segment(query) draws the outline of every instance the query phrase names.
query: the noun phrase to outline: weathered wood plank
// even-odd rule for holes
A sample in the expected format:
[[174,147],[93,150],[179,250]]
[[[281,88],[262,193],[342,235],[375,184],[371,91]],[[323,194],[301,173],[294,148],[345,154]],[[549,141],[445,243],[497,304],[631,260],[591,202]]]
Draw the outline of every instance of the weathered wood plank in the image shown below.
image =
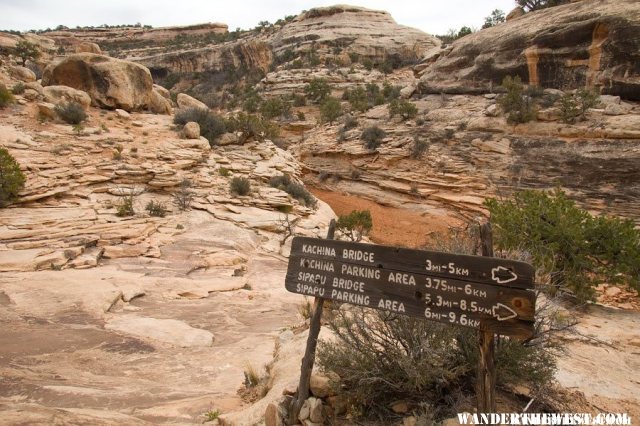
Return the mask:
[[[290,257],[289,266],[285,280],[285,286],[289,291],[310,296],[342,301],[349,294],[369,297],[369,304],[381,299],[389,299],[401,302],[409,309],[408,314],[423,316],[425,307],[457,309],[463,313],[470,312],[493,314],[494,307],[499,303],[495,314],[501,318],[515,315],[519,320],[534,321],[535,295],[532,291],[449,279],[433,278],[423,273],[407,273],[385,270],[372,266],[368,267],[350,264],[338,261],[317,261],[310,257],[294,255]],[[370,306],[361,302],[365,306]]]
[[456,279],[462,281],[481,283],[493,285],[529,289],[533,288],[535,269],[527,263],[497,258],[453,254],[351,242],[322,240],[313,238],[301,237],[294,237],[292,244],[291,256],[311,256],[315,259],[326,260],[338,260],[348,263],[366,266],[374,266],[380,269],[413,273],[428,273],[431,277]]

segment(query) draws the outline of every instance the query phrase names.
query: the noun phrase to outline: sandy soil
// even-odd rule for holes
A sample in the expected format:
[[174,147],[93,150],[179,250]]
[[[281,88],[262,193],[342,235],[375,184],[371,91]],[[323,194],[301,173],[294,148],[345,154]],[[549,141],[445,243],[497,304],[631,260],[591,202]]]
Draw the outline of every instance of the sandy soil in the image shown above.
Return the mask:
[[347,214],[354,210],[370,210],[373,221],[373,229],[369,237],[374,243],[414,248],[425,247],[433,235],[439,233],[444,233],[452,226],[460,225],[455,219],[449,218],[428,216],[405,209],[383,206],[373,201],[353,196],[310,187],[309,189],[315,196],[329,205],[337,215]]

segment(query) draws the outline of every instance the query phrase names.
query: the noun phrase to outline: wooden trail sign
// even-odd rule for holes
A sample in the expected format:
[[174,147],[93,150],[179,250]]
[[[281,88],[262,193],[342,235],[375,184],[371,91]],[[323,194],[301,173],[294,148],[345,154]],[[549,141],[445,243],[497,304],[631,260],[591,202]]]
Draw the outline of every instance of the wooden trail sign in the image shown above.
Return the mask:
[[525,339],[532,335],[535,305],[535,294],[527,289],[533,287],[534,269],[526,263],[487,257],[459,255],[438,252],[422,251],[359,243],[299,237],[294,237],[285,284],[286,288],[291,292],[384,310],[440,322],[460,325]]

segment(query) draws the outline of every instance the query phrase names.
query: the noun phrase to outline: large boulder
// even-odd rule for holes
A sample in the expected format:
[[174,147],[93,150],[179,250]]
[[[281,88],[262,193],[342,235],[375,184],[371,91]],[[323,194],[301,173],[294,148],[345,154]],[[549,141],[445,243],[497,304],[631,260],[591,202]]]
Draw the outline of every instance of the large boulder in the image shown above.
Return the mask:
[[130,112],[146,108],[151,101],[153,81],[149,70],[140,64],[90,53],[83,53],[69,56],[58,63],[50,65],[45,69],[42,81],[43,86],[56,85],[64,85],[85,91],[90,95],[93,105],[111,109],[120,108]]
[[74,102],[81,104],[85,108],[90,106],[91,102],[91,98],[86,92],[66,86],[57,85],[55,86],[48,86],[43,88],[43,92],[45,100],[50,103],[55,104]]
[[177,101],[178,107],[182,109],[195,108],[199,109],[208,110],[208,106],[202,102],[184,93],[177,94]]
[[9,72],[12,77],[23,82],[32,82],[36,81],[36,77],[35,73],[31,70],[25,67],[19,66],[13,66],[9,68]]
[[585,0],[579,2],[531,12],[502,24],[476,32],[457,40],[441,52],[437,59],[423,68],[420,87],[421,93],[465,93],[488,92],[508,75],[521,77],[524,82],[545,88],[571,89],[589,87],[600,89],[602,93],[616,95],[629,99],[640,100],[640,12],[637,0]]
[[200,127],[198,123],[196,122],[189,122],[187,123],[186,123],[183,129],[183,133],[185,138],[188,139],[199,139],[200,137]]
[[91,42],[81,42],[75,46],[75,52],[78,53],[88,53],[101,54],[103,53],[101,49],[98,44]]
[[151,95],[149,106],[150,111],[156,114],[163,114],[168,115],[172,114],[172,110],[173,110],[171,101],[163,96],[162,91],[158,90],[154,85]]

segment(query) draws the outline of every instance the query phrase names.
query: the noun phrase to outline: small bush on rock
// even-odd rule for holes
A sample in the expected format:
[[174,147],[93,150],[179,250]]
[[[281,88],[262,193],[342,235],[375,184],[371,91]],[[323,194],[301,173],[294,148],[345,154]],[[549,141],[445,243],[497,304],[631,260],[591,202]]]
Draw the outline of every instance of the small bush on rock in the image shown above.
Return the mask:
[[278,125],[258,115],[240,113],[226,121],[227,131],[241,132],[240,141],[242,143],[252,140],[257,140],[261,141],[267,139],[272,140],[278,137],[280,132]]
[[135,216],[134,201],[134,195],[125,195],[127,196],[122,196],[120,201],[117,207],[117,211],[116,215],[119,217]]
[[321,78],[313,78],[304,88],[305,94],[314,102],[319,103],[325,100],[331,93],[331,89],[329,85],[325,79]]
[[183,211],[189,209],[195,195],[193,191],[191,190],[192,184],[191,180],[185,178],[181,181],[178,189],[173,195],[173,202],[177,205],[179,209]]
[[16,161],[5,148],[0,148],[0,207],[3,207],[15,200],[20,190],[24,187],[25,177]]
[[339,100],[333,97],[329,97],[324,100],[320,107],[320,112],[322,122],[328,122],[332,124],[334,121],[342,115],[343,111]]
[[41,55],[41,53],[37,45],[28,41],[24,40],[19,40],[15,46],[14,51],[17,56],[21,58],[23,66],[26,66],[26,62],[29,60],[34,60],[38,59]]
[[416,159],[421,158],[426,151],[428,149],[429,145],[427,141],[416,136],[413,143],[411,147],[411,158]]
[[184,109],[180,109],[176,112],[173,123],[179,126],[183,126],[189,122],[197,122],[200,127],[200,132],[202,136],[206,138],[211,146],[215,145],[216,139],[227,131],[227,125],[224,118],[210,111],[197,108],[188,108]]
[[12,93],[2,84],[0,82],[0,108],[3,108],[14,102],[14,97]]
[[12,87],[11,91],[13,94],[20,95],[24,93],[25,91],[25,87],[24,83],[20,82],[18,82]]
[[394,117],[396,115],[400,115],[403,120],[407,120],[416,117],[418,112],[417,107],[411,102],[404,100],[393,99],[389,105],[389,112],[391,117]]
[[586,120],[586,113],[589,108],[593,108],[597,103],[598,96],[595,92],[590,90],[580,89],[574,94],[568,93],[564,94],[560,100],[560,110],[561,120],[566,123],[573,123],[577,120]]
[[502,87],[508,91],[497,100],[507,117],[507,121],[512,124],[525,123],[530,121],[535,117],[535,113],[532,99],[524,94],[524,87],[519,76],[514,77],[506,76],[502,83]]
[[283,173],[283,175],[271,177],[269,181],[270,186],[277,188],[286,192],[307,207],[315,208],[317,201],[312,195],[304,186],[292,180],[289,175]]
[[230,183],[230,190],[232,194],[235,194],[240,196],[244,196],[249,194],[251,190],[251,187],[249,179],[242,177],[233,177]]
[[291,116],[291,106],[289,102],[280,97],[274,97],[263,102],[260,110],[263,117],[267,119],[282,118],[287,118]]
[[158,202],[154,200],[152,200],[147,203],[145,209],[151,216],[158,217],[165,217],[167,212],[166,206],[164,203]]
[[372,230],[373,224],[371,214],[369,210],[363,210],[361,211],[355,210],[346,215],[340,215],[336,224],[336,228],[344,235],[351,239],[353,241],[359,241]]
[[83,121],[87,119],[87,115],[82,105],[74,101],[68,103],[56,105],[55,110],[56,114],[65,122],[69,124],[76,125],[80,124]]
[[376,126],[372,126],[365,128],[361,135],[361,139],[365,142],[365,147],[370,150],[374,150],[378,148],[382,142],[382,140],[386,137],[386,133],[380,128]]

